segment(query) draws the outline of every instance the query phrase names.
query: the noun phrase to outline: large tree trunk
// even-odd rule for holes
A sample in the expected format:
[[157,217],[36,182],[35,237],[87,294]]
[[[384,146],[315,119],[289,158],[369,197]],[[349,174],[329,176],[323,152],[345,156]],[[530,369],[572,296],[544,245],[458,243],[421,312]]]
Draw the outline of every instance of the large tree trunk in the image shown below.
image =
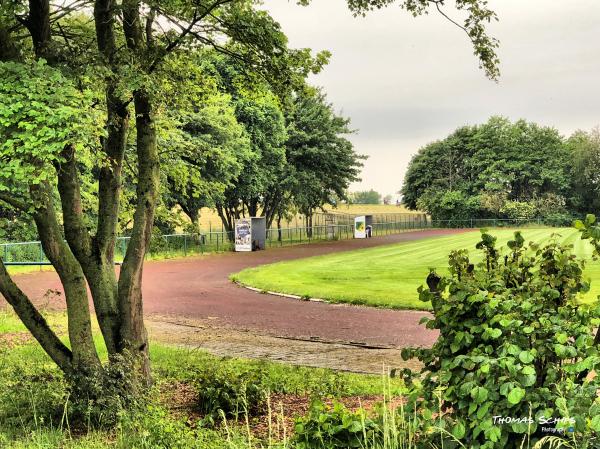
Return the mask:
[[119,303],[121,322],[121,333],[120,350],[127,350],[139,359],[141,373],[146,381],[150,382],[150,368],[148,354],[148,340],[143,318],[143,306],[141,289],[144,258],[151,239],[155,208],[159,194],[159,157],[157,145],[157,139],[151,103],[148,93],[144,91],[135,91],[134,100],[136,116],[138,169],[137,204],[134,219],[134,227],[125,258],[122,266],[118,285]]
[[[144,326],[141,287],[144,257],[150,240],[159,188],[159,168],[157,142],[151,99],[142,87],[133,93],[133,102],[136,114],[138,170],[137,201],[132,235],[118,281],[114,269],[114,247],[116,242],[122,169],[129,125],[128,105],[117,94],[120,79],[114,28],[117,9],[115,0],[97,0],[93,6],[99,52],[107,66],[113,73],[106,78],[107,135],[103,142],[104,160],[99,166],[98,223],[96,236],[91,236],[84,220],[78,167],[74,145],[65,145],[60,162],[55,164],[62,210],[62,230],[53,202],[53,187],[48,183],[31,187],[30,196],[35,207],[33,215],[45,253],[57,272],[64,288],[67,305],[68,329],[71,349],[63,345],[30,301],[10,278],[4,267],[0,264],[0,291],[41,345],[62,370],[68,373],[86,375],[101,367],[92,336],[87,287],[89,285],[101,330],[110,356],[125,352],[134,356],[138,372],[146,384],[150,379],[147,333]],[[26,22],[37,57],[53,62],[48,0],[30,0],[30,12]],[[140,56],[145,50],[139,19],[140,4],[134,0],[124,0],[123,5],[123,27],[128,48]],[[28,211],[31,205],[22,205],[12,198],[1,198],[15,207]],[[11,56],[10,46],[4,44],[2,57]]]
[[[30,191],[31,205],[23,206],[33,206],[32,215],[36,225],[44,252],[56,270],[63,286],[67,305],[68,331],[71,349],[65,349],[31,302],[11,280],[3,266],[0,275],[2,293],[24,323],[52,359],[66,372],[71,373],[84,369],[88,372],[100,368],[100,363],[92,335],[91,317],[89,308],[86,281],[81,267],[68,244],[64,241],[59,221],[57,217],[53,197],[53,189],[49,182],[43,182],[39,184],[31,184]],[[29,16],[23,21],[30,33],[35,54],[38,59],[45,58],[51,65],[57,59],[52,49],[51,37],[49,0],[29,0]],[[24,211],[30,211],[32,207],[21,207]],[[12,204],[18,207],[22,205]]]

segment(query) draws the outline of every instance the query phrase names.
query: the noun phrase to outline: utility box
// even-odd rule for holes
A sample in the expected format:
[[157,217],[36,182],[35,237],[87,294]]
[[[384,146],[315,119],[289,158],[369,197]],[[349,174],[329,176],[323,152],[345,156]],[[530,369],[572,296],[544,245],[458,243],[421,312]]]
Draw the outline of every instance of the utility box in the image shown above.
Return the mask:
[[266,221],[265,217],[252,217],[248,218],[242,218],[235,221],[235,251],[248,251],[264,250],[266,247]]
[[354,238],[370,238],[372,235],[373,215],[364,215],[355,217],[354,222]]

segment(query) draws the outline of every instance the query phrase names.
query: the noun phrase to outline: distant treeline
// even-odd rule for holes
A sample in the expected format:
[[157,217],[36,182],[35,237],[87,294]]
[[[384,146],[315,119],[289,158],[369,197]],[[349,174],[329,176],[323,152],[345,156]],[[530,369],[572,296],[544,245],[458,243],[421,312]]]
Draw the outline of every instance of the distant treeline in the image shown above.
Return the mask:
[[559,223],[568,221],[572,216],[587,213],[600,213],[600,130],[596,128],[590,132],[578,131],[566,139],[556,129],[521,120],[513,123],[504,117],[491,117],[486,124],[460,127],[446,138],[423,146],[410,162],[401,192],[405,206],[429,212],[433,219],[448,220],[479,218],[542,218]]

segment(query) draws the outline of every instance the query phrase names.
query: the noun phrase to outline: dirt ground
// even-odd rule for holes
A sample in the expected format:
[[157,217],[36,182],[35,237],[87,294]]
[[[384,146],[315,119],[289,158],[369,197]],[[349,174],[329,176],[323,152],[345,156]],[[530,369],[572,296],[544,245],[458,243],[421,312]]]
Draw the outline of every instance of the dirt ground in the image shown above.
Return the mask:
[[[446,235],[461,231],[451,230],[428,230],[408,232],[369,239],[323,242],[271,249],[262,252],[217,254],[160,261],[150,261],[145,264],[143,286],[145,314],[152,338],[188,346],[203,348],[220,355],[260,358],[310,366],[328,367],[350,371],[379,373],[383,364],[402,367],[398,348],[409,346],[431,346],[437,337],[437,332],[425,329],[418,321],[428,312],[390,310],[367,307],[302,301],[258,293],[236,285],[229,280],[229,275],[245,268],[273,262]],[[50,309],[62,310],[65,306],[61,284],[55,272],[45,271],[14,276],[16,282],[36,304],[41,304]],[[4,300],[0,297],[0,307]]]
[[239,330],[216,326],[209,320],[203,321],[169,317],[152,316],[146,322],[150,336],[153,340],[178,345],[192,349],[202,349],[218,356],[252,358],[303,366],[327,368],[353,372],[378,374],[393,368],[403,368],[420,369],[420,364],[416,361],[402,362],[399,348],[382,346],[366,346],[340,341],[324,341],[317,338],[310,339],[267,335],[247,330]]

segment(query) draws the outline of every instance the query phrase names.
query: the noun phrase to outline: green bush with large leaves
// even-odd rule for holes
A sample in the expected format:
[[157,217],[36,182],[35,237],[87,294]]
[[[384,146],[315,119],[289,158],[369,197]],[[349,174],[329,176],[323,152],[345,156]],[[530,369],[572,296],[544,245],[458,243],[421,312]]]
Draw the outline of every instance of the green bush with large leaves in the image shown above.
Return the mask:
[[[440,337],[431,349],[411,349],[403,351],[403,358],[418,357],[424,364],[421,382],[406,374],[416,387],[412,400],[419,402],[420,418],[438,445],[440,437],[447,440],[445,447],[458,446],[458,441],[470,448],[514,448],[531,446],[546,435],[557,435],[550,428],[555,429],[564,439],[577,441],[580,447],[598,447],[600,439],[600,403],[597,396],[600,383],[592,374],[600,368],[599,345],[594,340],[594,331],[599,322],[600,310],[598,304],[588,306],[578,303],[579,295],[590,289],[583,273],[585,262],[574,255],[571,247],[551,241],[542,246],[531,243],[527,245],[518,231],[504,253],[496,247],[496,238],[483,230],[477,249],[483,253],[482,261],[473,264],[466,250],[453,251],[449,258],[449,276],[441,277],[432,271],[427,279],[427,287],[420,287],[420,299],[433,303],[434,319],[424,318],[427,328],[440,330]],[[585,223],[578,224],[584,235],[598,242],[600,234],[593,230],[593,219],[589,216]]]

